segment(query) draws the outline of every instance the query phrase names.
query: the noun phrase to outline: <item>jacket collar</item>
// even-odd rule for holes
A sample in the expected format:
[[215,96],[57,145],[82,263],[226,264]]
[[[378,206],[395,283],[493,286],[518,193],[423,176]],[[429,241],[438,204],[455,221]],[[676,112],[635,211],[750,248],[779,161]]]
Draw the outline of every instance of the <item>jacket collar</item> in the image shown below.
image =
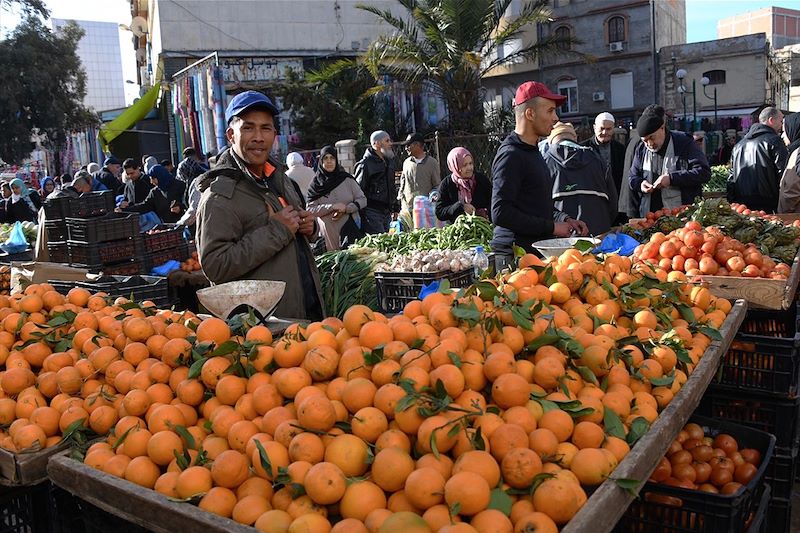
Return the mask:
[[[237,183],[242,180],[248,180],[256,187],[262,190],[266,189],[247,168],[243,160],[229,148],[220,155],[214,168],[199,176],[198,188],[201,192],[209,188],[214,192],[228,198],[232,198]],[[279,168],[279,164],[270,158],[265,165],[265,175],[272,178]]]

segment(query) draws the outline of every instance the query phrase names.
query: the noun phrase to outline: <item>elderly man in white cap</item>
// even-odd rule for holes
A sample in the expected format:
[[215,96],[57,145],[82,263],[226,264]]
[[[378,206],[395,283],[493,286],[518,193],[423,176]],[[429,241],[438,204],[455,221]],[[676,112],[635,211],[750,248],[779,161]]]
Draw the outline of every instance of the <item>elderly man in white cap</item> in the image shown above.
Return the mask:
[[394,174],[395,174],[394,154],[390,136],[387,132],[380,130],[372,133],[370,137],[370,146],[365,152],[361,160],[356,163],[354,170],[354,177],[363,191],[367,201],[367,205],[362,211],[363,229],[368,233],[382,233],[388,231],[391,220],[392,214],[399,211]]
[[[615,118],[611,113],[603,112],[596,116],[594,123],[594,135],[589,139],[580,144],[590,147],[597,153],[604,162],[606,174],[612,178],[617,190],[617,195],[621,191],[626,149],[624,145],[613,139],[613,130],[615,126]],[[627,218],[624,213],[620,213],[616,222],[625,222]]]

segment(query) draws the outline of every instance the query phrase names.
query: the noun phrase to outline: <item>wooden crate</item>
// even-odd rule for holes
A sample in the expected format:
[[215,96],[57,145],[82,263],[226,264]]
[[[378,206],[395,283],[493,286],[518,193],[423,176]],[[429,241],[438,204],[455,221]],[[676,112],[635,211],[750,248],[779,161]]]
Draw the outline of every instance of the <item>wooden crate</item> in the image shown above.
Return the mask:
[[[674,439],[695,410],[719,366],[722,356],[728,349],[745,316],[747,304],[744,300],[738,300],[723,324],[721,330],[722,340],[712,342],[689,378],[673,400],[613,472],[612,477],[616,479],[632,479],[644,481],[648,479]],[[581,509],[563,529],[560,533],[582,533],[588,531],[596,533],[610,532],[636,496],[622,488],[611,478],[598,487]]]
[[69,448],[69,442],[62,442],[56,446],[35,452],[25,453],[13,453],[6,450],[0,449],[0,486],[24,486],[35,485],[47,479],[47,463],[51,457]]
[[215,533],[255,533],[255,529],[200,509],[192,504],[175,502],[154,491],[105,473],[72,459],[65,454],[57,454],[51,458],[47,467],[47,473],[53,483],[81,499],[113,515],[132,523],[158,533],[192,532]]
[[764,278],[753,278],[722,276],[710,276],[704,275],[693,278],[705,284],[714,295],[732,300],[743,299],[747,301],[749,306],[755,308],[778,310],[788,309],[793,303],[800,279],[800,249],[793,262],[788,280],[780,280]]

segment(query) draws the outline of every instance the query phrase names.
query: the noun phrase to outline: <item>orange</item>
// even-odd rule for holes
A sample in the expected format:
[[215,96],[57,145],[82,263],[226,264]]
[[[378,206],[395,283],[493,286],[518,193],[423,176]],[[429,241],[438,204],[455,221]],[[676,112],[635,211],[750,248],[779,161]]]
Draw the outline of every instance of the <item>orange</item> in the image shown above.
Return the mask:
[[234,450],[225,450],[216,457],[211,465],[211,474],[214,484],[221,487],[232,489],[241,485],[250,476],[248,458],[243,454]]
[[562,525],[568,522],[578,511],[578,500],[576,492],[573,488],[571,482],[555,478],[551,478],[544,481],[536,490],[533,495],[533,503],[538,512],[542,512],[558,525]]
[[198,342],[211,342],[218,346],[231,339],[231,329],[225,321],[215,317],[211,317],[204,320],[199,324],[195,333]]
[[538,454],[534,451],[527,448],[516,448],[509,451],[503,459],[501,465],[501,470],[504,482],[515,488],[524,488],[530,486],[535,478],[542,470],[542,463]]
[[464,471],[455,474],[446,482],[444,493],[446,502],[451,508],[456,505],[459,505],[459,514],[466,515],[473,515],[485,509],[489,505],[491,489],[485,479],[479,475],[473,472]]
[[491,487],[495,487],[499,483],[501,475],[500,467],[495,459],[487,451],[474,450],[466,452],[460,456],[453,465],[452,472],[453,474],[465,471],[476,473],[480,475],[487,483]]
[[358,481],[348,485],[339,504],[340,513],[343,518],[355,518],[359,520],[364,521],[369,513],[376,509],[382,509],[386,507],[387,502],[386,497],[382,489],[370,481]]
[[204,467],[198,466],[191,466],[180,473],[177,480],[175,488],[179,498],[184,499],[202,493],[206,493],[212,488],[212,476],[210,470]]
[[320,462],[310,468],[306,474],[303,484],[306,492],[313,502],[322,505],[329,505],[337,502],[344,496],[347,485],[345,476],[341,469],[333,463],[325,462]]

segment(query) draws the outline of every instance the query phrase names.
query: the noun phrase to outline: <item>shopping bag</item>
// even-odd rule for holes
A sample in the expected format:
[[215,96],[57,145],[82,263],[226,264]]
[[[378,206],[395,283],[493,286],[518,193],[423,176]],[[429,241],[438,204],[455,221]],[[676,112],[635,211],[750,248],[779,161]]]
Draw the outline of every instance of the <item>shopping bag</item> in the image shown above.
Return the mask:
[[359,239],[367,235],[356,221],[352,215],[348,215],[348,219],[343,225],[340,231],[340,243],[341,249],[345,249],[356,242]]
[[28,246],[27,240],[23,231],[21,222],[15,222],[7,241],[0,245],[0,249],[8,254],[12,254],[19,253],[26,250]]

